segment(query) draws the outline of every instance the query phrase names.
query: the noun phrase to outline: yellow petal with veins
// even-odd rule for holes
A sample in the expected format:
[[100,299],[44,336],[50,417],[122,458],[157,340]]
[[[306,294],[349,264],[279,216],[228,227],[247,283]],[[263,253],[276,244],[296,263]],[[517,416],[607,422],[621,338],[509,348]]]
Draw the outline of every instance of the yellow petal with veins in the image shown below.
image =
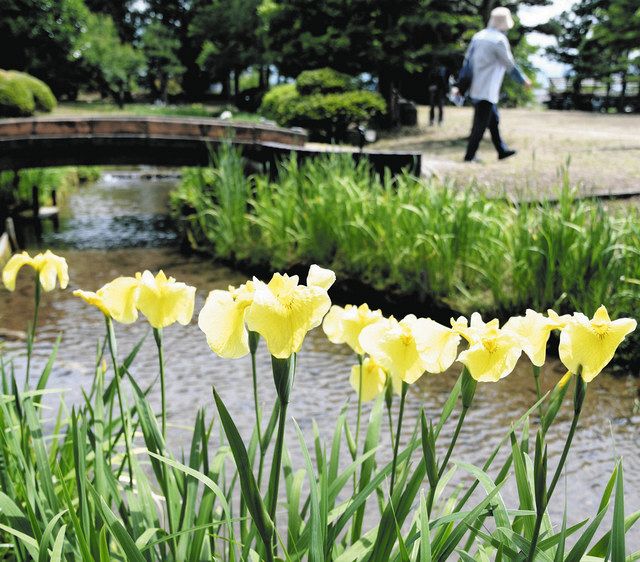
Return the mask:
[[427,371],[431,373],[440,373],[448,369],[456,359],[458,347],[461,337],[457,332],[430,319],[419,318],[411,321],[417,348]]
[[139,289],[139,284],[137,279],[133,277],[119,277],[104,285],[97,293],[101,297],[109,315],[118,322],[125,324],[129,324],[135,322],[138,317],[137,305]]
[[421,377],[426,368],[418,349],[412,327],[417,319],[414,315],[408,315],[399,322],[395,318],[383,319],[364,328],[360,335],[359,342],[363,350],[367,353],[389,373],[393,380],[400,379],[407,383],[411,384]]
[[154,277],[149,271],[145,271],[139,278],[139,291],[137,305],[138,310],[145,315],[152,327],[158,329],[166,327],[176,322],[185,325],[189,323],[192,317],[195,299],[195,287],[189,286],[184,283],[177,282],[171,277],[167,278],[162,270]]
[[45,292],[51,291],[55,288],[57,279],[61,288],[66,289],[69,280],[67,263],[65,259],[52,253],[50,249],[31,258],[27,252],[14,255],[5,266],[3,270],[3,282],[7,289],[11,291],[15,290],[15,284],[17,275],[20,269],[25,265],[31,266],[38,274],[39,281],[42,288]]
[[590,321],[584,314],[575,313],[572,318],[561,331],[559,350],[560,359],[570,372],[577,374],[580,367],[582,367],[582,376],[585,382],[591,382],[612,359],[617,348],[627,335],[636,328],[637,322],[630,318],[622,318],[611,321],[605,307],[601,306]]
[[358,365],[352,366],[350,379],[350,383],[353,389],[358,393],[360,388],[360,376],[362,371],[361,401],[366,402],[375,398],[379,395],[384,392],[385,387],[386,375],[382,367],[372,359],[368,357],[364,359],[362,366]]
[[80,290],[74,290],[72,295],[80,298],[87,303],[97,308],[106,315],[109,315],[109,311],[104,304],[102,298],[95,292]]
[[336,305],[332,306],[325,318],[323,322],[323,329],[329,340],[333,343],[339,344],[346,343],[357,355],[362,355],[364,352],[359,342],[359,337],[362,330],[367,326],[374,323],[383,317],[380,310],[371,311],[366,303],[357,307],[353,305],[348,305],[344,308]]
[[533,365],[540,367],[545,363],[546,357],[546,350],[547,344],[551,331],[558,327],[557,321],[532,310],[528,309],[525,316],[518,316],[510,318],[504,325],[503,330],[510,331],[516,334],[521,340],[523,350],[530,359]]
[[259,333],[265,340],[270,353],[277,358],[284,359],[299,351],[308,332],[319,325],[331,306],[331,302],[326,290],[318,286],[306,286],[298,284],[298,277],[276,273],[268,284],[254,280],[255,291],[253,301],[246,314],[246,319],[249,330]]
[[210,348],[218,355],[225,358],[239,358],[249,354],[248,333],[245,324],[245,315],[247,308],[252,303],[252,298],[243,298],[243,291],[235,290],[228,291],[216,290],[210,292],[198,318],[198,325],[205,334]]

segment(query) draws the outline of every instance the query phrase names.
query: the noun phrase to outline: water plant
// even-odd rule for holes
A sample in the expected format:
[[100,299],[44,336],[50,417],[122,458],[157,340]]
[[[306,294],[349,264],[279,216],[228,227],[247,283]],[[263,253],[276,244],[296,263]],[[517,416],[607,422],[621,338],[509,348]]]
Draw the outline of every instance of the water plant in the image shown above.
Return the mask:
[[[153,388],[140,389],[134,372],[138,345],[122,360],[118,357],[112,320],[130,322],[142,311],[156,330],[192,317],[193,288],[149,272],[116,279],[95,292],[78,291],[77,295],[106,315],[106,337],[98,338],[93,379],[81,402],[68,409],[61,398],[53,421],[42,398],[55,391],[46,389],[59,344],[59,338],[34,387],[0,356],[0,528],[2,560],[156,561],[257,560],[364,561],[531,560],[637,560],[640,552],[626,556],[625,534],[640,517],[640,512],[625,516],[622,460],[616,462],[594,516],[569,525],[566,512],[559,526],[552,521],[549,508],[558,499],[554,494],[566,463],[590,381],[600,373],[637,322],[627,317],[612,321],[602,305],[594,316],[527,313],[501,326],[496,319],[486,322],[477,314],[452,320],[450,327],[413,315],[399,321],[363,307],[332,308],[328,292],[336,277],[332,271],[313,266],[304,285],[297,277],[277,274],[267,283],[255,278],[238,288],[211,292],[198,321],[213,352],[238,359],[250,354],[256,378],[255,351],[263,340],[272,356],[272,373],[277,396],[270,416],[263,417],[256,394],[255,423],[251,436],[241,436],[233,416],[213,386],[216,415],[211,418],[204,409],[197,413],[189,453],[173,455],[164,436],[164,400],[160,424],[147,398]],[[374,400],[362,442],[353,433],[344,410],[338,413],[332,440],[326,445],[316,432],[311,453],[301,429],[286,414],[295,378],[296,359],[308,331],[318,326],[322,325],[331,340],[349,344],[358,360],[352,379],[361,398]],[[527,411],[515,413],[513,422],[481,468],[455,457],[455,444],[477,392],[507,376],[523,352],[541,363],[540,347],[552,330],[560,330],[560,357],[568,370],[549,394],[539,397]],[[398,413],[391,460],[386,462],[380,448],[384,402],[391,404],[395,388],[406,401],[406,388],[427,372],[439,372],[457,361],[463,366],[440,413],[422,412],[419,425],[402,438],[402,405]],[[549,482],[546,437],[573,383],[573,419],[560,459]],[[11,289],[24,256],[13,256],[2,276]],[[519,492],[514,505],[508,506],[501,489],[512,480]],[[443,440],[441,433],[461,404],[452,438]],[[284,427],[288,421],[294,424],[299,446],[286,441]],[[600,530],[610,506],[614,504],[610,529]],[[455,487],[450,483],[458,472],[471,476]],[[272,461],[266,486],[262,476],[266,461]],[[213,438],[213,423],[221,424],[220,440]],[[530,432],[535,431],[535,446],[530,446]],[[46,253],[58,265],[66,261]],[[111,373],[103,355],[111,355]],[[35,276],[36,294],[42,278]]]

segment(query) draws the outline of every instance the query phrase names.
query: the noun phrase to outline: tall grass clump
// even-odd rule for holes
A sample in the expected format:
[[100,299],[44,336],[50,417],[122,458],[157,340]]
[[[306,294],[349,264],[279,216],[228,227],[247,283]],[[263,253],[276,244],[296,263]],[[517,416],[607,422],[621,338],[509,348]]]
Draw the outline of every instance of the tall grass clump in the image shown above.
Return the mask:
[[[34,317],[28,328],[26,370],[0,355],[0,557],[14,561],[150,562],[261,561],[359,562],[476,560],[637,561],[639,552],[627,554],[625,534],[640,517],[640,512],[625,513],[623,462],[617,459],[593,514],[577,522],[553,521],[549,509],[564,500],[556,490],[568,459],[589,384],[606,365],[625,336],[636,328],[635,319],[611,319],[602,305],[591,320],[579,312],[570,317],[530,312],[500,327],[497,320],[485,323],[478,314],[456,320],[450,328],[411,314],[400,321],[364,307],[332,307],[327,291],[335,280],[335,273],[312,264],[305,285],[297,278],[275,273],[268,283],[254,279],[237,288],[211,291],[197,320],[211,350],[223,358],[251,361],[253,377],[273,377],[277,398],[272,405],[261,401],[254,384],[255,423],[249,435],[240,435],[236,419],[215,389],[196,415],[189,450],[175,453],[165,439],[163,330],[192,321],[195,289],[160,272],[117,278],[95,291],[73,291],[105,319],[105,334],[98,334],[93,376],[79,403],[66,406],[59,390],[47,388],[60,341],[59,337],[38,377],[29,377],[30,358],[38,338],[38,310],[42,298],[54,298],[56,286],[65,289],[69,280],[66,260],[48,251],[32,257],[25,252],[12,257],[1,274],[6,289],[14,291],[19,270],[28,265],[34,274]],[[547,339],[553,330],[560,331],[560,356],[569,372],[525,411],[516,413],[483,466],[473,465],[456,456],[456,442],[477,394],[510,374],[522,352],[538,367],[543,366]],[[310,437],[286,413],[293,399],[297,358],[307,332],[321,324],[331,342],[349,344],[355,355],[350,381],[358,396],[358,421],[354,429],[347,417],[348,397],[327,443],[316,429]],[[136,379],[136,357],[142,341],[122,355],[116,342],[119,325],[143,319],[150,323],[157,344],[163,408],[155,413],[148,399],[155,387],[141,388]],[[439,412],[422,412],[417,427],[403,427],[404,402],[414,399],[408,388],[426,372],[451,378],[451,391]],[[549,463],[545,436],[564,407],[572,419],[558,463]],[[272,357],[272,373],[259,372],[254,356],[263,345]],[[517,498],[508,503],[503,491],[508,485],[517,488]],[[391,446],[385,451],[386,421],[389,417]],[[458,377],[447,374],[455,361],[461,364]],[[611,512],[611,526],[602,523]],[[373,403],[362,413],[364,401]]]
[[52,193],[55,192],[58,198],[62,198],[81,183],[97,180],[100,176],[100,168],[92,166],[83,166],[81,167],[58,167],[25,169],[17,172],[9,171],[0,171],[0,203],[6,210],[31,206],[32,200],[32,191],[35,186],[39,191],[41,204],[49,205],[53,204]]
[[[611,209],[595,199],[579,199],[566,174],[559,178],[556,201],[523,202],[490,197],[471,186],[458,186],[438,179],[422,180],[407,174],[377,176],[365,161],[354,163],[348,155],[330,155],[298,163],[294,156],[280,164],[276,180],[263,175],[241,176],[241,153],[225,147],[210,170],[188,172],[173,197],[193,246],[210,251],[220,258],[270,269],[286,269],[302,264],[321,263],[338,271],[342,277],[360,280],[376,289],[436,300],[462,312],[479,309],[502,316],[522,312],[527,308],[594,311],[604,301],[618,314],[639,312],[640,247],[638,211],[632,207]],[[247,205],[225,203],[225,194],[231,192]],[[233,175],[224,171],[231,167],[237,172]]]

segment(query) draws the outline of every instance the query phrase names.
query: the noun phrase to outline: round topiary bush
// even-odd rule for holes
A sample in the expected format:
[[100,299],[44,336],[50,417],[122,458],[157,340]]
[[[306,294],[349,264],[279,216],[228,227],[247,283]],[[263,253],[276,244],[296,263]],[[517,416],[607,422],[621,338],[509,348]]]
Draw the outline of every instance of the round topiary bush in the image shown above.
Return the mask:
[[49,87],[42,81],[26,73],[15,71],[0,70],[0,117],[19,117],[32,115],[36,109],[41,111],[50,112],[57,104],[56,99]]
[[[276,86],[265,94],[260,109],[262,114],[283,126],[300,126],[308,129],[312,139],[331,141],[335,140],[346,141],[348,129],[354,125],[367,122],[373,117],[385,111],[386,105],[382,96],[375,92],[354,89],[355,80],[347,75],[342,75],[330,69],[321,69],[317,71],[306,71],[300,74],[296,83]],[[301,92],[313,92],[305,95]],[[330,81],[330,76],[337,80]]]
[[300,96],[294,83],[275,86],[269,90],[263,97],[260,107],[260,112],[266,117],[275,121],[279,124],[284,126],[288,126],[294,113],[292,107]]
[[304,71],[298,75],[296,82],[296,88],[301,95],[325,94],[339,93],[356,90],[357,86],[353,77],[330,68],[322,68],[320,69]]
[[35,109],[35,103],[33,95],[31,91],[25,83],[15,77],[9,72],[0,70],[0,117],[19,117],[32,115]]
[[16,71],[11,71],[9,72],[25,84],[32,92],[37,110],[45,112],[51,112],[57,105],[57,101],[49,86],[41,80],[29,74]]

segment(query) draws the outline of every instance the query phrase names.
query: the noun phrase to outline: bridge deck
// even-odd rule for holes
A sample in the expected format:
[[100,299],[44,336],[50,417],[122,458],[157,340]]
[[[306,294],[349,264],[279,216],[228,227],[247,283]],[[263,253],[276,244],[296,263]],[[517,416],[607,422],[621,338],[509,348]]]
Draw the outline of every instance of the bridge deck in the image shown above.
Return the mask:
[[355,158],[368,158],[376,169],[390,168],[395,173],[407,167],[417,174],[420,169],[420,154],[412,152],[360,151],[354,148],[305,146],[307,137],[303,130],[288,129],[260,123],[239,123],[214,119],[171,117],[79,117],[8,119],[0,120],[0,170],[14,170],[24,168],[69,165],[127,165],[188,166],[207,165],[211,158],[211,147],[226,141],[241,146],[246,156],[259,162],[273,164],[284,155],[295,152],[304,158],[328,152],[348,152]]

